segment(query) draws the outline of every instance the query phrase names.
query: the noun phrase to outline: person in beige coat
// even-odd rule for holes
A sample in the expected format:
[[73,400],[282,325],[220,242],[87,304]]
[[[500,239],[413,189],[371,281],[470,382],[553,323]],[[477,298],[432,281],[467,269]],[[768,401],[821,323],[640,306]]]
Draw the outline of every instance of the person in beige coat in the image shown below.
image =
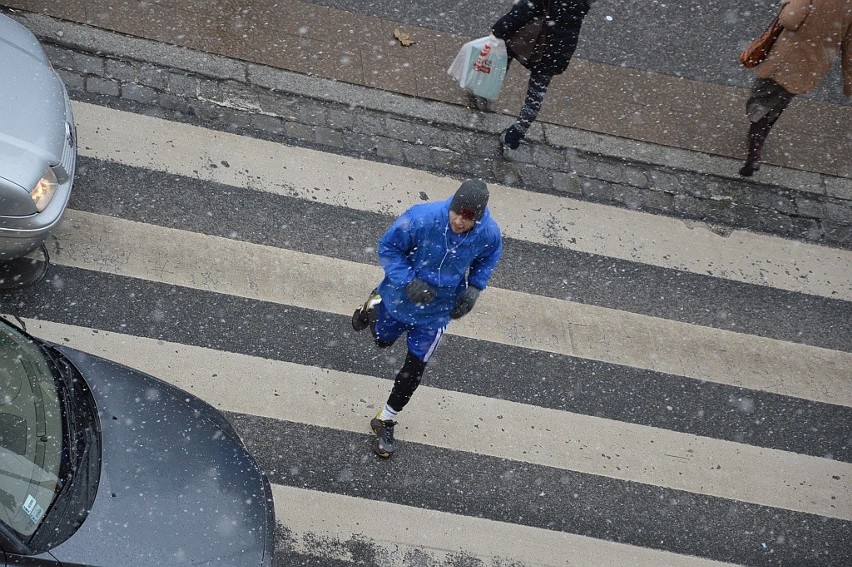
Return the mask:
[[760,168],[762,147],[772,127],[795,95],[807,93],[814,89],[828,72],[837,58],[841,56],[845,96],[852,96],[852,0],[783,0],[779,20],[784,29],[765,60],[756,67],[756,77],[746,107],[749,122],[748,151],[745,163],[738,173],[743,176],[750,176]]

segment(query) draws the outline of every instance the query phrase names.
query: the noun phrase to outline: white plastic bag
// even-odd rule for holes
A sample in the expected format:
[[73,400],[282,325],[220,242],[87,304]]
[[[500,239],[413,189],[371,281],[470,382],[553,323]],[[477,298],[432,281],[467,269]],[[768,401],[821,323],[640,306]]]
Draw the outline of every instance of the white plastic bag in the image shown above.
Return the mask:
[[459,83],[460,87],[474,95],[492,102],[498,99],[505,76],[508,60],[505,42],[491,35],[471,41],[463,45],[447,72],[452,77]]

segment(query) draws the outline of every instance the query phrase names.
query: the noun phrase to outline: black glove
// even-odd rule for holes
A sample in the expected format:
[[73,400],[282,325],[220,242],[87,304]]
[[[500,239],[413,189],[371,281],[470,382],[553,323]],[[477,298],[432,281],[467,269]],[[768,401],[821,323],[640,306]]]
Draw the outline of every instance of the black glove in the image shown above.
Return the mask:
[[435,297],[435,290],[427,283],[415,277],[405,288],[408,299],[414,303],[419,304],[423,304],[431,302]]
[[473,308],[477,300],[481,290],[475,287],[468,286],[459,296],[453,309],[450,315],[452,319],[458,319],[469,313]]

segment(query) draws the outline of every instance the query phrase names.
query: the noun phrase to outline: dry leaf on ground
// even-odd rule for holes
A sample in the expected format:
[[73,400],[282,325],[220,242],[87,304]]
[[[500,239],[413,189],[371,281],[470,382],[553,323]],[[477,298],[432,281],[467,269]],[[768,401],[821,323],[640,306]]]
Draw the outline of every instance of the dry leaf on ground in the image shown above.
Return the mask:
[[394,36],[399,42],[402,46],[406,47],[414,44],[415,43],[411,38],[410,34],[403,32],[398,29],[394,29]]

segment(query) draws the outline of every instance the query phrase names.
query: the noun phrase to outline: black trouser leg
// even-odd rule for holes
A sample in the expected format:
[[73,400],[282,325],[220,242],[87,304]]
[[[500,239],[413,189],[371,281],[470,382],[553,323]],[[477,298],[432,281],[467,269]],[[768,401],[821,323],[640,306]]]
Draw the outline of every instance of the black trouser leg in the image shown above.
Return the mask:
[[767,138],[770,131],[782,113],[783,109],[770,112],[756,122],[750,123],[749,134],[749,145],[747,161],[759,162],[761,158],[762,148]]
[[537,73],[532,73],[529,80],[527,92],[524,103],[515,125],[524,135],[532,123],[536,120],[541,108],[548,88],[553,76]]
[[532,123],[536,120],[552,77],[551,75],[532,73],[529,80],[527,93],[523,106],[515,123],[502,134],[500,142],[512,149],[517,149]]
[[403,367],[396,376],[392,390],[387,402],[392,409],[398,412],[402,410],[408,402],[416,389],[419,385],[427,364],[420,360],[409,351],[407,354]]
[[746,109],[750,122],[748,140],[748,150],[745,164],[740,171],[740,175],[749,176],[759,169],[762,156],[762,149],[770,131],[794,96],[779,84],[770,79],[763,79],[757,78],[753,86],[751,93],[746,105]]
[[750,123],[748,137],[748,147],[746,159],[746,163],[757,164],[761,159],[762,147],[769,132],[770,128],[768,124],[767,115],[756,122]]
[[759,169],[762,158],[762,149],[770,131],[777,120],[780,116],[783,109],[770,112],[755,122],[750,123],[748,139],[748,150],[745,165],[740,169],[740,174],[744,176],[749,176]]

